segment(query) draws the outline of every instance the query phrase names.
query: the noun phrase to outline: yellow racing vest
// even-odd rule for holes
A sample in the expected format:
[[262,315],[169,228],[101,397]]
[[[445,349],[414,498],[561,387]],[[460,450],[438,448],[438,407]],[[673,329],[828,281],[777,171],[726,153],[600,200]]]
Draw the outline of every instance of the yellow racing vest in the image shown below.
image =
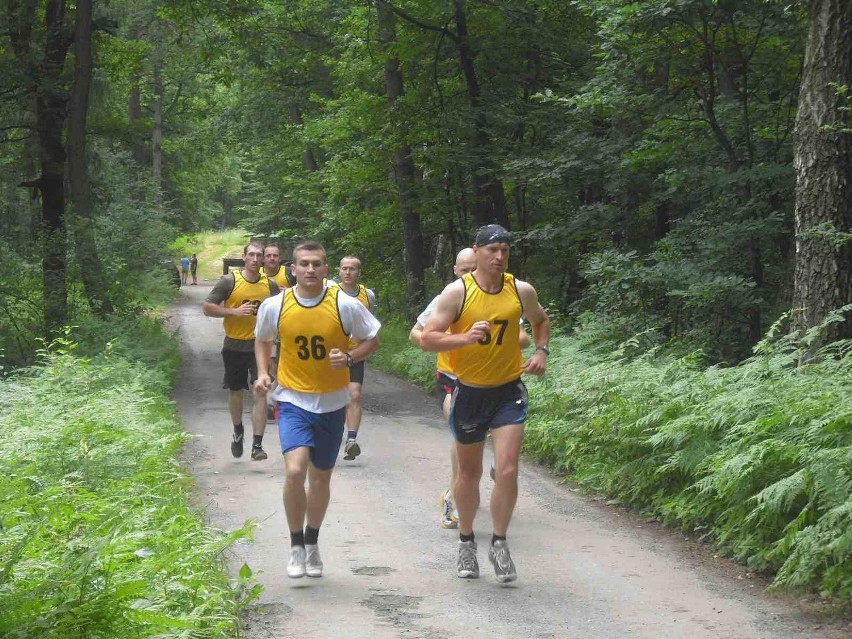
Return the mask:
[[[346,294],[362,303],[369,311],[370,309],[369,296],[368,296],[366,287],[360,284],[358,286],[358,293],[355,295],[351,295],[342,288],[342,286],[338,285],[343,294]],[[347,349],[351,350],[356,347],[358,343],[350,340]]]
[[280,265],[277,274],[273,276],[268,275],[265,271],[264,267],[260,267],[260,273],[265,275],[275,281],[282,292],[285,289],[290,287],[286,274],[286,266]]
[[284,290],[278,326],[280,345],[277,381],[283,387],[300,392],[325,393],[341,390],[347,387],[350,379],[349,368],[331,369],[328,353],[335,348],[347,352],[349,336],[344,332],[340,318],[337,296],[343,294],[337,287],[325,289],[322,300],[314,307],[305,307],[299,304],[292,289]]
[[458,317],[450,326],[450,333],[455,334],[466,333],[476,321],[487,321],[491,323],[491,331],[480,341],[455,350],[451,361],[456,375],[462,383],[485,387],[498,386],[518,379],[523,371],[523,358],[520,347],[518,326],[523,312],[514,277],[507,273],[503,275],[503,285],[498,293],[487,293],[481,289],[473,275],[469,273],[462,277],[465,292],[461,310]]
[[230,295],[224,302],[224,306],[228,308],[239,308],[245,301],[250,301],[254,307],[254,315],[225,316],[223,322],[226,337],[239,340],[250,340],[254,339],[257,309],[262,301],[270,296],[270,287],[268,277],[261,272],[257,282],[250,282],[243,277],[241,271],[237,270],[233,272],[235,280],[234,287]]

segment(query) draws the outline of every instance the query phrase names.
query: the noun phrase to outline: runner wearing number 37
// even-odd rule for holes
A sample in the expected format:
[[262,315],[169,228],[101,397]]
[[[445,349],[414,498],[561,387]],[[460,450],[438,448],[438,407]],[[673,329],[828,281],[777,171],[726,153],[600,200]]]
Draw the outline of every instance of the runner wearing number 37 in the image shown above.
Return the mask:
[[281,446],[285,461],[284,506],[291,542],[287,574],[292,578],[322,576],[323,566],[318,547],[318,534],[330,500],[330,482],[343,434],[351,366],[362,361],[378,348],[379,321],[358,301],[348,296],[337,287],[328,288],[324,283],[328,270],[326,251],[320,243],[309,241],[300,244],[294,249],[292,271],[297,279],[294,287],[264,301],[258,310],[255,347],[258,372],[256,387],[265,393],[272,385],[268,364],[274,340],[279,337],[280,345],[277,375],[278,385],[272,396],[279,409],[278,423]]
[[[488,555],[500,583],[517,580],[517,573],[505,538],[517,498],[518,463],[527,411],[527,391],[520,378],[523,373],[542,375],[546,369],[550,331],[548,318],[538,301],[536,289],[507,273],[511,235],[502,226],[491,224],[478,229],[475,238],[476,270],[450,284],[443,290],[421,336],[421,347],[427,351],[440,352],[454,349],[454,370],[459,380],[452,399],[449,422],[456,440],[458,472],[454,494],[459,517],[458,577],[475,579],[479,574],[473,526],[480,499],[479,487],[486,434],[491,431],[496,462],[495,485],[491,496],[492,537]],[[524,314],[531,325],[537,351],[525,362],[520,349],[518,325]]]

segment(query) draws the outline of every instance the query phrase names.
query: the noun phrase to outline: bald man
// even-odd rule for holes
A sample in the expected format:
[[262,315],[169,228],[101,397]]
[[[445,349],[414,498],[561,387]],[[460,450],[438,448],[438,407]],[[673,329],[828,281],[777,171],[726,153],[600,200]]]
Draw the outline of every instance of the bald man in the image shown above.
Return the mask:
[[[452,394],[457,382],[452,363],[452,351],[437,353],[436,380],[436,391],[442,404],[444,418],[448,420]],[[451,448],[451,481],[448,488],[441,494],[441,526],[446,529],[454,529],[458,527],[458,514],[454,505],[453,488],[457,480],[458,462],[454,444]],[[476,268],[476,254],[472,248],[465,248],[458,253],[453,270],[455,277],[459,279]],[[436,305],[440,295],[434,298],[419,316],[409,335],[411,343],[419,347],[423,329]],[[526,348],[531,342],[522,325],[519,327],[521,348]],[[494,473],[492,461],[492,479]]]

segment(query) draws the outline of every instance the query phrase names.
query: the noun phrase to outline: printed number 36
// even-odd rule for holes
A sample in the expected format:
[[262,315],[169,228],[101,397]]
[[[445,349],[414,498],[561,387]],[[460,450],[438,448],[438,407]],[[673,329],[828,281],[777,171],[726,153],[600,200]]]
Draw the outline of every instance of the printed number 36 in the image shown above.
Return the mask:
[[324,344],[324,338],[321,336],[314,336],[309,339],[307,336],[299,335],[294,340],[298,347],[297,357],[302,360],[307,360],[311,358],[319,360],[326,358],[326,348]]

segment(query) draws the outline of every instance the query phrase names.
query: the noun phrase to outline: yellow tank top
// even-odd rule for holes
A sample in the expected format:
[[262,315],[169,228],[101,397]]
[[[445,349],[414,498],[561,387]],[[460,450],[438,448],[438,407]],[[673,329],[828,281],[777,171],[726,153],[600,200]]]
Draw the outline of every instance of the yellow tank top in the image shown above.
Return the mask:
[[438,370],[449,374],[456,375],[453,364],[454,355],[456,351],[454,350],[438,352],[437,357],[436,366]]
[[262,301],[270,296],[270,288],[268,278],[262,272],[257,282],[251,283],[243,277],[240,270],[233,271],[235,280],[234,287],[230,295],[224,302],[224,306],[228,308],[238,308],[246,301],[250,301],[254,307],[254,314],[245,316],[228,316],[224,317],[223,323],[226,336],[233,339],[244,340],[254,339],[257,309]]
[[284,290],[278,326],[280,341],[279,362],[277,372],[278,383],[282,386],[299,392],[322,393],[337,391],[347,387],[350,377],[348,368],[331,369],[328,352],[335,348],[346,352],[350,337],[344,332],[339,314],[337,296],[343,294],[335,286],[325,290],[321,302],[313,307],[305,307],[299,304],[292,289]]
[[475,322],[484,320],[491,322],[491,332],[479,342],[454,350],[453,364],[455,373],[462,382],[477,386],[498,386],[518,379],[523,371],[523,358],[519,343],[519,322],[524,310],[517,291],[514,275],[503,274],[503,285],[498,293],[487,293],[480,288],[472,274],[466,274],[462,279],[465,293],[461,311],[458,317],[450,326],[450,333],[455,334],[466,333]]
[[[362,303],[370,311],[369,297],[365,286],[358,284],[358,291],[357,295],[351,295],[341,288],[343,287],[339,285],[342,293],[348,295]],[[351,340],[348,345],[348,350],[351,350],[356,347],[358,343]]]
[[288,267],[281,265],[276,275],[270,276],[266,273],[264,267],[260,267],[260,272],[275,281],[282,292],[285,289],[290,287],[289,283],[286,276],[286,268]]

